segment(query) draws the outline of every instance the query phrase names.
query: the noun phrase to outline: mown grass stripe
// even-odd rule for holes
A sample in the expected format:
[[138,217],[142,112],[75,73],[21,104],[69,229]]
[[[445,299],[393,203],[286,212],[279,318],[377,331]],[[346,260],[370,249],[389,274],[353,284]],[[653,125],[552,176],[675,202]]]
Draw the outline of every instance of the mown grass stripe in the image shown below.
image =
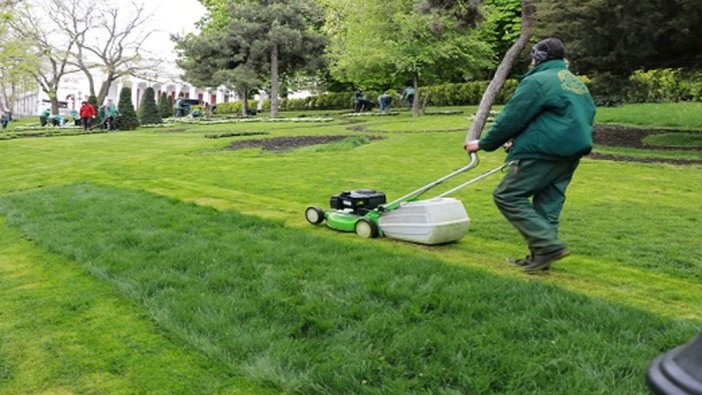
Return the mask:
[[552,285],[499,278],[480,270],[447,264],[437,259],[322,237],[272,221],[198,206],[137,191],[83,184],[14,194],[0,198],[0,212],[26,236],[45,248],[76,261],[98,278],[114,283],[129,298],[143,305],[152,319],[165,330],[211,358],[226,365],[231,373],[283,392],[322,393],[493,392],[545,393],[633,393],[645,391],[641,376],[653,355],[688,339],[698,330],[694,322],[666,319],[649,313],[570,293]]
[[137,304],[125,300],[114,286],[89,276],[75,263],[63,257],[44,251],[19,236],[17,229],[7,227],[4,219],[0,219],[0,331],[0,394],[71,393],[185,393],[268,394],[271,390],[231,376],[223,366],[207,359],[170,335],[154,327],[152,322]]

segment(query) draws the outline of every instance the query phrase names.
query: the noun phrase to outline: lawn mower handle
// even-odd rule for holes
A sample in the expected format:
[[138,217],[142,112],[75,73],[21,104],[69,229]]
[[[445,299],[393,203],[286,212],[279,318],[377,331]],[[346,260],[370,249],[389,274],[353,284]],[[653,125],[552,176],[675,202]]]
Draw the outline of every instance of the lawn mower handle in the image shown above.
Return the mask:
[[[449,174],[418,189],[389,203],[382,205],[381,209],[393,206],[411,198],[415,198],[445,181],[471,169],[477,166],[479,162],[479,160],[476,152],[469,152],[470,162],[465,166],[455,170]],[[444,196],[446,193],[439,196],[440,197]],[[467,183],[460,187],[468,185]],[[457,190],[455,187],[452,191]]]

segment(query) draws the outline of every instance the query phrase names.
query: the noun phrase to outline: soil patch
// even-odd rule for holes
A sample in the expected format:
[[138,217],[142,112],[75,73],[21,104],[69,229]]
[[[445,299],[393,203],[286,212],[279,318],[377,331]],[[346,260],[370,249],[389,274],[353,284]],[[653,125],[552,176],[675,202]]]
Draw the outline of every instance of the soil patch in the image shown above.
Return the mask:
[[[278,137],[266,139],[236,141],[224,149],[229,150],[237,150],[251,148],[261,148],[267,151],[285,151],[312,145],[326,144],[343,140],[350,136],[327,135],[325,136],[306,136]],[[366,136],[370,140],[375,140],[380,138],[373,136]]]
[[624,156],[619,155],[605,154],[601,154],[596,152],[592,152],[586,157],[593,159],[607,160],[618,161],[630,162],[649,163],[666,163],[678,165],[693,165],[702,164],[702,160],[694,159],[685,159],[663,158],[648,158]]
[[702,150],[702,147],[674,147],[655,145],[649,145],[642,143],[645,138],[652,135],[676,133],[683,134],[699,134],[700,132],[685,130],[661,129],[645,129],[629,127],[617,125],[605,125],[599,124],[594,127],[593,139],[595,144],[618,147],[623,147],[653,150]]
[[[700,147],[676,147],[647,145],[642,141],[647,137],[652,135],[674,133],[682,133],[691,134],[699,132],[684,130],[658,129],[646,129],[629,127],[617,125],[605,125],[599,124],[594,127],[593,139],[595,144],[614,147],[621,147],[651,150],[702,150]],[[589,158],[594,159],[646,163],[666,163],[678,165],[695,165],[702,164],[702,160],[696,159],[652,158],[635,157],[620,155],[604,154],[593,152],[588,155]]]

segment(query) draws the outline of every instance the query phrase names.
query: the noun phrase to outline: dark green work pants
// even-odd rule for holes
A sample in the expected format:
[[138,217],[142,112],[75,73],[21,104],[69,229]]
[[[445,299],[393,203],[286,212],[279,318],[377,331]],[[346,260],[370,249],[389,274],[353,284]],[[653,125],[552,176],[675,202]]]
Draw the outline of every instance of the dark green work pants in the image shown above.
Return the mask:
[[574,172],[580,160],[550,161],[534,159],[519,160],[511,167],[493,194],[494,200],[497,206],[509,222],[518,229],[527,241],[531,252],[538,255],[550,253],[564,248],[565,244],[558,239],[559,216],[565,201],[565,191],[572,178]]

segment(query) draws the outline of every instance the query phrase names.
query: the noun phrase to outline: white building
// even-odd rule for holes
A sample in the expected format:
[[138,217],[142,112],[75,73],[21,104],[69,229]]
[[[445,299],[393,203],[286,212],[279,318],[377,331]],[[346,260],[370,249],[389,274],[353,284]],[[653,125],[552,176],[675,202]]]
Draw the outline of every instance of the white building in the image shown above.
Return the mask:
[[[174,79],[164,80],[157,82],[131,77],[113,83],[105,100],[112,99],[117,105],[119,100],[119,94],[124,86],[131,88],[132,102],[136,110],[140,106],[143,95],[147,87],[153,87],[157,101],[163,92],[175,99],[182,93],[184,98],[196,99],[203,103],[213,105],[239,100],[238,95],[224,87],[212,88],[202,88],[196,87],[191,84]],[[59,85],[58,98],[60,105],[60,113],[66,115],[79,110],[82,101],[87,101],[89,94],[89,89],[87,79],[81,75],[75,74],[64,77]],[[37,90],[25,93],[17,100],[13,113],[17,116],[30,116],[39,114],[51,106],[48,96],[37,87]]]

